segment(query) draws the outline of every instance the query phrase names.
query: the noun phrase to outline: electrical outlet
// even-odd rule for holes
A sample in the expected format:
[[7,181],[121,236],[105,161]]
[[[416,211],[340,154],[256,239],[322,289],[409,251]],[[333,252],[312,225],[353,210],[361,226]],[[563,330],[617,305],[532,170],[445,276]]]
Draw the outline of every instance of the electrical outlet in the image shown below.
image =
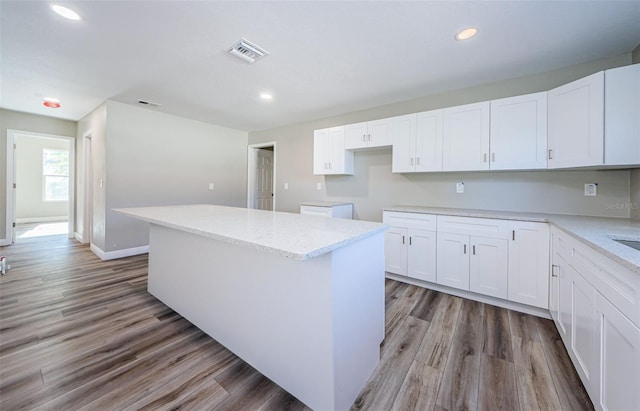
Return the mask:
[[317,190],[321,190],[322,188],[322,183],[317,183],[316,188]]
[[209,190],[212,191],[213,191],[215,186],[214,187],[214,183],[209,183]]
[[284,190],[288,190],[289,189],[289,185],[288,183],[284,183]]
[[597,183],[587,183],[585,184],[584,185],[584,196],[593,196],[593,197],[597,196]]
[[458,182],[456,185],[456,193],[464,193],[464,182]]

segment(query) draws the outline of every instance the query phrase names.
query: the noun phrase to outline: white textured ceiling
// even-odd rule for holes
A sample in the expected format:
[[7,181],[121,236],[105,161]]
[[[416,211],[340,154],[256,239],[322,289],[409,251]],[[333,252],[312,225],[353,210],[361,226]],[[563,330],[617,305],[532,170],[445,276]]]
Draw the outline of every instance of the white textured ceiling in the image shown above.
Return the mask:
[[[67,21],[51,11],[49,1],[0,1],[0,107],[75,120],[82,118],[106,99],[134,104],[141,99],[163,104],[155,110],[243,130],[257,130],[344,113],[435,93],[545,71],[629,52],[640,43],[640,1],[255,1],[58,1],[83,16],[80,22]],[[242,36],[270,51],[271,55],[251,66],[225,53]],[[466,43],[452,39],[457,30],[467,26],[478,26],[480,34]],[[58,97],[63,106],[55,111],[42,106],[43,96]],[[273,92],[274,98],[270,104],[259,100],[259,92]]]

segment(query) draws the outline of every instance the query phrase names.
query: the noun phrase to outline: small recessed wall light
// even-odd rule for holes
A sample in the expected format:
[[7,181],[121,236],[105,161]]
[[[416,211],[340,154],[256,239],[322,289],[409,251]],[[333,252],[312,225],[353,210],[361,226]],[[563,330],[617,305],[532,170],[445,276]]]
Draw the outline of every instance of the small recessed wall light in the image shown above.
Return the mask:
[[459,41],[467,40],[473,37],[477,34],[478,30],[478,29],[474,27],[470,27],[460,31],[455,35],[455,39]]
[[61,105],[59,100],[55,98],[47,97],[46,96],[43,100],[43,104],[45,107],[52,108],[59,108]]
[[61,16],[74,21],[80,20],[80,16],[74,11],[66,7],[65,7],[58,5],[52,5],[51,7],[53,11],[60,15]]
[[261,93],[260,96],[261,99],[266,101],[270,101],[274,98],[273,97],[271,94],[267,93]]

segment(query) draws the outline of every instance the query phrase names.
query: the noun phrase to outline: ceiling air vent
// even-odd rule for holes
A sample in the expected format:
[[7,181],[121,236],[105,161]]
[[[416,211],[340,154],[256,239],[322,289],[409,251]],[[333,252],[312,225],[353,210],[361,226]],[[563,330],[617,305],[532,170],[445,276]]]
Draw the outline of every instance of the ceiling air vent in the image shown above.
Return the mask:
[[161,104],[148,101],[142,100],[138,100],[138,103],[144,105],[146,105],[152,107],[160,107],[161,105]]
[[238,42],[228,50],[229,53],[243,60],[248,63],[253,63],[266,56],[269,55],[269,52],[254,44],[250,42],[245,39],[242,39]]

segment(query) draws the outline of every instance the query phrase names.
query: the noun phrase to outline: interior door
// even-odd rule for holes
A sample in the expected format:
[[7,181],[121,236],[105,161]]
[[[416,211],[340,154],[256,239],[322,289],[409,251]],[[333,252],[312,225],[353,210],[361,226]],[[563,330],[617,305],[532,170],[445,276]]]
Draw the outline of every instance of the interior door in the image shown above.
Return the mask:
[[257,149],[255,196],[256,201],[255,202],[257,209],[266,210],[273,210],[273,151],[266,149]]

